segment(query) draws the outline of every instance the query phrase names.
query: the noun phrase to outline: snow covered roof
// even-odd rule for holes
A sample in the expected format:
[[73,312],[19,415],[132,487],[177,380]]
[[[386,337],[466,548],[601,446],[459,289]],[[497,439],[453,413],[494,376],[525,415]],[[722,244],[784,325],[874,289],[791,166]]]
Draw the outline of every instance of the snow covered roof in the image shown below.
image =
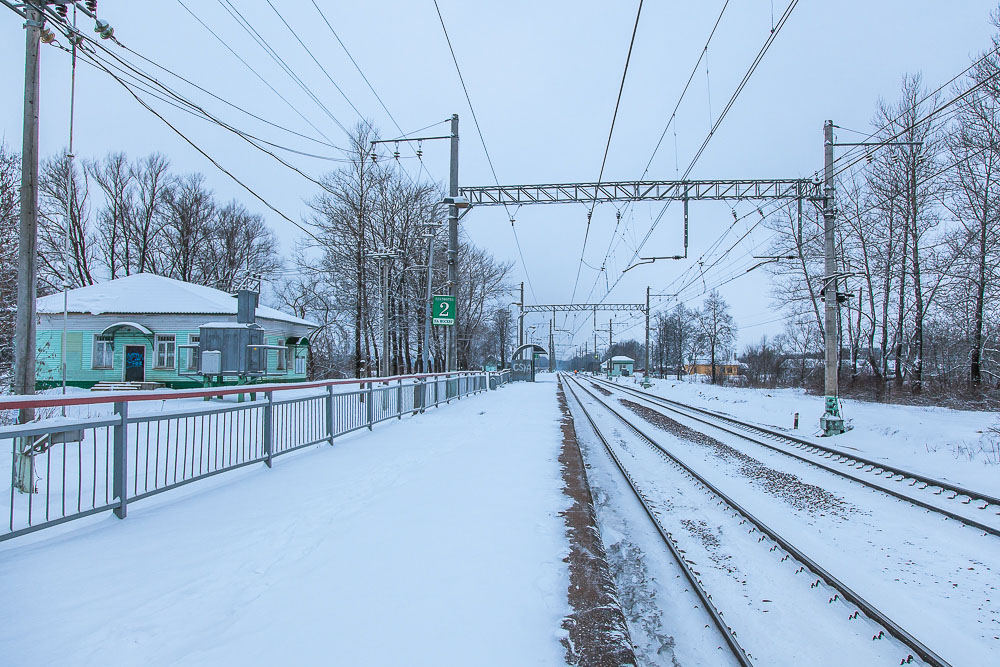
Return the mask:
[[634,363],[634,359],[627,356],[615,356],[610,360],[613,362],[629,362]]
[[[98,315],[107,314],[174,314],[237,315],[237,298],[225,291],[147,273],[139,273],[106,282],[73,289],[68,292],[68,312]],[[313,327],[319,326],[308,320],[284,313],[274,308],[258,305],[256,309],[256,317]],[[63,296],[61,292],[37,299],[37,309],[38,313],[55,314],[63,312]]]

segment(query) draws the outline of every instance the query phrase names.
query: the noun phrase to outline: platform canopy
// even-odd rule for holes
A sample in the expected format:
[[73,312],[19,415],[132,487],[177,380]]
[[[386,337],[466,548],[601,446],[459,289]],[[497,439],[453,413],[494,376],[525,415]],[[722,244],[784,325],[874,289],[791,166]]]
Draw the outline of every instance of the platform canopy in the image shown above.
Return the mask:
[[523,345],[517,348],[512,355],[511,359],[517,359],[522,352],[526,350],[531,349],[533,354],[548,354],[547,350],[543,347],[537,344],[532,344]]

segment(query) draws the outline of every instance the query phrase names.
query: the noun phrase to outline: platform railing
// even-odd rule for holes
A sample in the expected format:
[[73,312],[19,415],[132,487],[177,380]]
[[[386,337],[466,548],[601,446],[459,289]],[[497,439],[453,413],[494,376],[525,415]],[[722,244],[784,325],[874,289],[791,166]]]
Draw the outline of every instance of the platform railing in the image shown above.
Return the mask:
[[261,462],[270,468],[274,457],[321,443],[333,444],[337,437],[390,420],[417,413],[490,388],[490,372],[460,372],[352,380],[234,386],[189,390],[0,397],[0,411],[34,408],[38,412],[65,408],[72,416],[52,416],[24,425],[0,427],[0,451],[9,457],[8,519],[0,529],[1,541],[97,513],[109,511],[124,519],[131,504],[153,495],[224,472]]

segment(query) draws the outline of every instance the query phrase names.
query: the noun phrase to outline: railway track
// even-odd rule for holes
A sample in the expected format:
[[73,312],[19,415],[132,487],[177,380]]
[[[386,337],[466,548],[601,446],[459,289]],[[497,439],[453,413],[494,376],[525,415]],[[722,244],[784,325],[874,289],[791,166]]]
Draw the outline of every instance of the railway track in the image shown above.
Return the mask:
[[872,639],[888,635],[908,651],[898,664],[906,664],[918,658],[927,664],[942,667],[949,663],[799,549],[787,539],[769,527],[650,436],[639,426],[575,378],[564,376],[568,388],[599,439],[629,484],[674,557],[685,571],[687,577],[713,617],[717,627],[727,638],[728,645],[742,665],[749,664],[752,657],[736,640],[736,633],[722,618],[724,612],[717,607],[695,571],[689,567],[672,535],[664,529],[649,501],[649,493],[641,488],[615,451],[601,427],[584,405],[574,386],[579,389],[613,416],[663,459],[680,471],[698,487],[712,496],[716,503],[723,505],[737,517],[743,517],[739,524],[750,523],[750,532],[759,531],[760,535],[757,541],[769,540],[773,543],[770,552],[780,549],[786,554],[780,560],[794,559],[801,565],[795,574],[808,571],[817,578],[810,587],[816,587],[823,583],[836,593],[829,599],[830,604],[839,599],[857,609],[848,617],[854,619],[860,612],[881,629]]
[[939,514],[990,535],[1000,537],[1000,520],[990,520],[989,516],[978,518],[973,513],[989,513],[992,507],[993,516],[1000,517],[1000,498],[869,459],[849,452],[810,441],[760,425],[749,423],[721,413],[669,399],[644,391],[610,382],[600,378],[590,377],[591,381],[666,409],[690,419],[807,463],[919,507]]

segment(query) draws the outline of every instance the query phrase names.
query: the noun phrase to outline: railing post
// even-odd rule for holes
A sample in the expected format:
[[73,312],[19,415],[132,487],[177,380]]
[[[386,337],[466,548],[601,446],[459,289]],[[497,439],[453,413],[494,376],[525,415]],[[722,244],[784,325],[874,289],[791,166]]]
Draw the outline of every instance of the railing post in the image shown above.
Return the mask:
[[263,425],[264,435],[263,440],[265,463],[268,468],[272,468],[273,422],[273,392],[268,390],[265,394],[267,401],[264,407]]
[[427,400],[427,386],[426,377],[419,378],[418,389],[418,394],[420,398],[419,403],[419,411],[421,414],[425,412],[425,407]]
[[368,428],[371,431],[373,427],[374,415],[373,391],[374,383],[370,381],[368,383],[367,410]]
[[113,512],[120,519],[124,519],[127,514],[127,427],[128,402],[123,401],[116,401],[114,405],[114,413],[120,420],[113,426],[113,494],[119,501],[118,506],[114,508]]
[[327,385],[327,394],[325,398],[325,406],[328,435],[328,439],[331,446],[334,444],[334,398],[333,385]]
[[397,391],[397,419],[401,419],[403,412],[403,381],[400,377],[397,382],[398,382]]

